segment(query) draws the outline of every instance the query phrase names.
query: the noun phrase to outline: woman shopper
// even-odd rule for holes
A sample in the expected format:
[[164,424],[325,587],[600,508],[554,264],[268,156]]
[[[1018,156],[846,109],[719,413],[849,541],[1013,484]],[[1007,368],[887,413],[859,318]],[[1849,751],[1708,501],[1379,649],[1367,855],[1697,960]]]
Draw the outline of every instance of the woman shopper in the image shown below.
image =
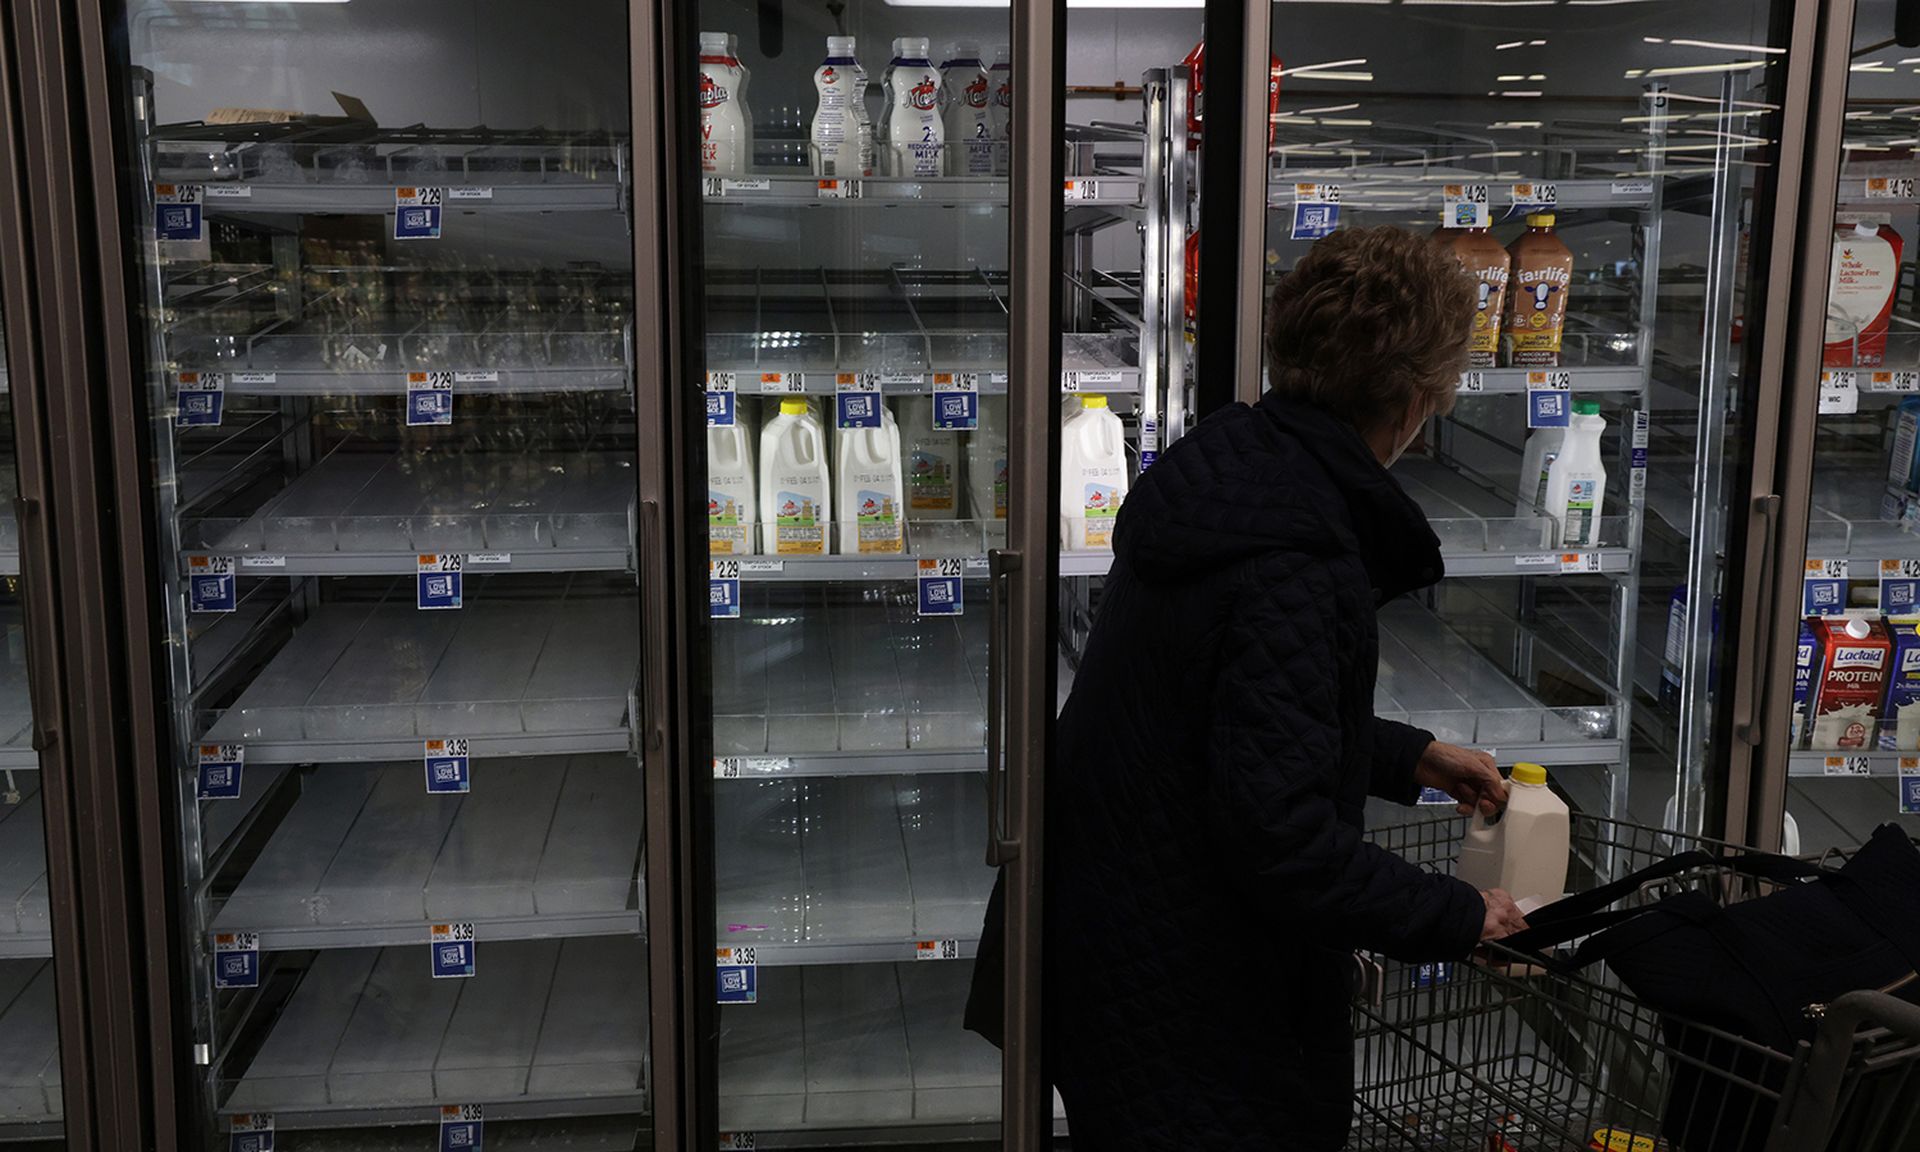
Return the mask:
[[1374,714],[1378,606],[1442,578],[1440,545],[1421,510],[1387,471],[1433,416],[1451,409],[1476,302],[1475,288],[1446,247],[1385,227],[1341,232],[1319,242],[1275,288],[1267,315],[1268,394],[1255,406],[1236,405],[1205,420],[1143,475],[1119,513],[1111,575],[1047,765],[1043,1054],[1079,1149],[1340,1149],[1352,1115],[1351,951],[1366,948],[1408,961],[1461,959],[1478,943],[1524,926],[1512,899],[1416,867],[1364,839],[1362,810],[1368,794],[1411,805],[1424,785],[1492,814],[1506,797],[1492,758]]

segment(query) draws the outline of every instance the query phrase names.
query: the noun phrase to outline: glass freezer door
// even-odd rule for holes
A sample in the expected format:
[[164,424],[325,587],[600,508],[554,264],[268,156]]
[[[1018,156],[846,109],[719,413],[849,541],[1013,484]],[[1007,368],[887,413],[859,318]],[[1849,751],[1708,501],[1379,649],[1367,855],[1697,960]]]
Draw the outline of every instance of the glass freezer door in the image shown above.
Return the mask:
[[399,1139],[450,1148],[533,1138],[627,1148],[650,1144],[649,987],[637,677],[636,440],[627,6],[589,0],[563,5],[133,3],[119,36],[137,231],[121,239],[145,277],[145,411],[150,423],[168,666],[184,896],[180,903],[201,1133],[241,1149],[390,1139],[364,1130],[406,1126]]

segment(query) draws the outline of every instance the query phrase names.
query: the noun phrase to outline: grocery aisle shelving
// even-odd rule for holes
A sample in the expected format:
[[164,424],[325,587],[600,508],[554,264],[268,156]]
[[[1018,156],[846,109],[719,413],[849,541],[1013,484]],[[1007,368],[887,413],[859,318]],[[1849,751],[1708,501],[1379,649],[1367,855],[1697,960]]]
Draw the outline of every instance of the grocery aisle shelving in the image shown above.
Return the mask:
[[1341,207],[1376,211],[1418,212],[1436,219],[1444,202],[1446,185],[1483,185],[1495,220],[1500,221],[1516,209],[1538,201],[1515,198],[1516,188],[1552,189],[1555,207],[1561,210],[1592,209],[1643,209],[1654,204],[1654,182],[1644,179],[1560,179],[1530,184],[1480,171],[1447,167],[1443,160],[1427,165],[1409,165],[1393,169],[1312,166],[1294,169],[1276,163],[1269,171],[1269,207],[1290,209],[1295,202],[1297,184],[1337,184]]
[[1448,576],[1528,575],[1550,578],[1563,575],[1622,574],[1633,570],[1636,555],[1625,543],[1630,533],[1627,515],[1603,515],[1598,526],[1600,545],[1569,551],[1554,544],[1554,522],[1542,515],[1517,515],[1513,496],[1472,480],[1453,469],[1424,457],[1406,457],[1395,465],[1393,475],[1422,508],[1439,541]]
[[[875,176],[822,180],[811,173],[768,172],[738,177],[709,176],[703,180],[702,199],[709,205],[773,205],[832,208],[924,206],[941,208],[976,205],[1005,205],[1009,202],[1006,177],[947,176],[918,178]],[[1139,208],[1142,198],[1141,179],[1135,175],[1097,174],[1066,179],[1063,188],[1064,199],[1072,206],[1098,206],[1109,209]]]

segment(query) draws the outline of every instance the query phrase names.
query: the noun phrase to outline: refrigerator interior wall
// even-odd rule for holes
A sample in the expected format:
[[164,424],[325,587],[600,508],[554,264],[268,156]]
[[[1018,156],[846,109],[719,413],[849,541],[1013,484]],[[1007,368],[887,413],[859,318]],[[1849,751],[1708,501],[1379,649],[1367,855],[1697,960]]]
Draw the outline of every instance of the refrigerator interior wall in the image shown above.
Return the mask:
[[269,1117],[285,1143],[322,1133],[416,1124],[479,1143],[472,1125],[630,1148],[649,1139],[642,787],[638,761],[633,278],[625,7],[599,0],[553,10],[481,1],[418,5],[139,5],[129,14],[126,40],[140,101],[139,197],[151,207],[135,244],[149,283],[151,386],[183,848],[191,897],[181,903],[194,974],[189,1010],[205,1066],[202,1119],[218,1140]]

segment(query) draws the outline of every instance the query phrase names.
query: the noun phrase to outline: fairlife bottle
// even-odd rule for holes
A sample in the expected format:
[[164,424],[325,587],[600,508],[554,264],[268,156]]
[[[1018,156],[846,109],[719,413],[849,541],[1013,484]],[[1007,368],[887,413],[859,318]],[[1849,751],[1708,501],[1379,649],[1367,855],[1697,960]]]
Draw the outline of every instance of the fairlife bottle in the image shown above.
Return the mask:
[[871,130],[865,119],[865,77],[854,56],[856,40],[852,37],[827,37],[827,57],[813,75],[818,101],[810,129],[809,153],[814,176],[834,178],[870,176]]
[[940,109],[941,77],[928,58],[928,39],[908,36],[897,41],[898,51],[889,71],[886,131],[886,149],[890,158],[890,174],[896,177],[919,178],[940,176],[944,170],[945,128]]
[[1598,413],[1598,403],[1593,401],[1575,402],[1561,450],[1547,471],[1545,509],[1556,525],[1560,547],[1581,548],[1599,545],[1607,475],[1601,456],[1600,437],[1607,423]]
[[1110,410],[1106,395],[1081,394],[1080,407],[1063,421],[1062,440],[1061,531],[1063,549],[1074,551],[1111,549],[1114,524],[1128,487],[1124,432],[1120,419]]
[[993,61],[989,69],[989,82],[991,98],[990,115],[990,129],[993,146],[992,173],[998,176],[1010,175],[1010,165],[1014,95],[1011,78],[1010,52],[1009,45],[996,45]]
[[944,107],[943,117],[946,146],[946,174],[952,176],[990,176],[993,172],[994,144],[992,134],[991,83],[989,74],[979,58],[978,45],[968,42],[954,44],[949,57],[941,66]]
[[729,50],[727,34],[703,32],[700,36],[699,76],[699,94],[702,172],[716,176],[742,176],[751,170],[751,139],[747,125],[747,112],[742,99],[744,72]]
[[1491,820],[1476,811],[1459,846],[1455,877],[1480,890],[1500,888],[1517,901],[1533,901],[1531,907],[1558,900],[1565,892],[1570,843],[1570,814],[1567,804],[1549,789],[1546,769],[1536,764],[1514,764],[1508,784],[1508,803],[1500,815]]

